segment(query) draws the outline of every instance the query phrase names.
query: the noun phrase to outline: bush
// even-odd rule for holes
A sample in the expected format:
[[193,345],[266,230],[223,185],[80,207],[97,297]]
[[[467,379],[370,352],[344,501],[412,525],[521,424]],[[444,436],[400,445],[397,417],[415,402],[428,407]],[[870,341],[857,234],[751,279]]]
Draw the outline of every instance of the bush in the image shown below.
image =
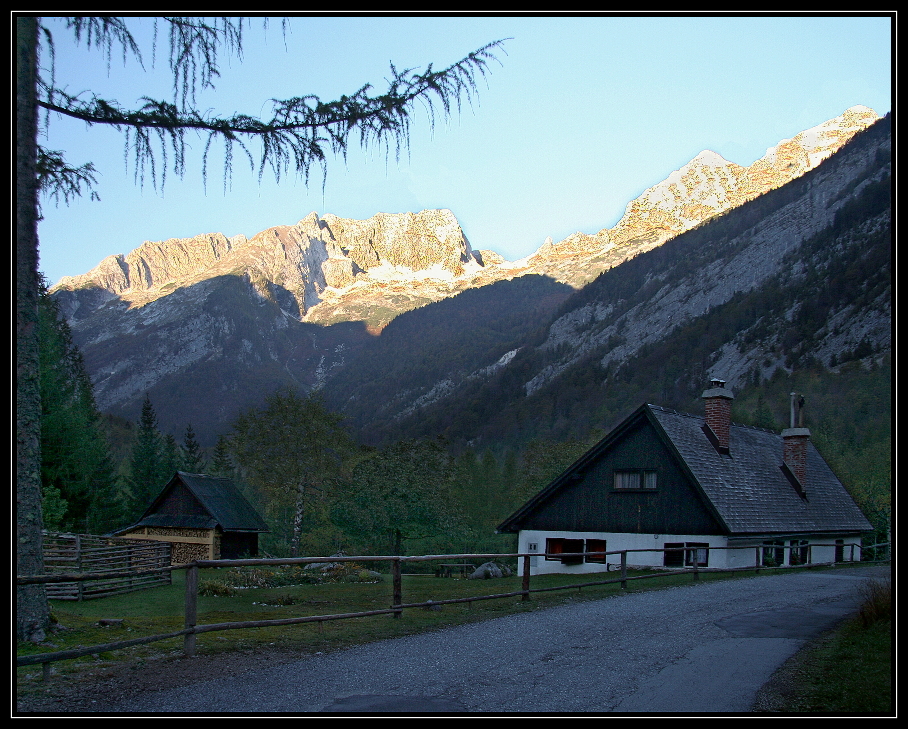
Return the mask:
[[863,600],[859,613],[864,628],[869,627],[878,621],[891,619],[891,579],[881,580],[871,580],[862,585],[861,592]]
[[229,585],[212,579],[203,579],[199,581],[198,594],[204,596],[208,596],[231,597],[235,595],[235,589]]
[[225,573],[224,578],[229,585],[240,588],[266,588],[283,587],[302,584],[316,584],[320,582],[319,576],[305,571],[298,565],[291,565],[272,568],[253,567],[231,568]]

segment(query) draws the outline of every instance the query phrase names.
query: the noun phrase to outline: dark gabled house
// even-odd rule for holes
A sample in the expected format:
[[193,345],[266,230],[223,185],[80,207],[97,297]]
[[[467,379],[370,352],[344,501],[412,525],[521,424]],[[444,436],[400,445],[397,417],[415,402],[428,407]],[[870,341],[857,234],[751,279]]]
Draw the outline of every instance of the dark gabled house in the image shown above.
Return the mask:
[[[781,433],[730,423],[732,393],[718,379],[704,392],[705,418],[648,404],[643,405],[534,497],[498,526],[497,532],[519,533],[518,551],[541,553],[531,559],[531,573],[604,571],[619,561],[619,556],[604,553],[623,550],[660,550],[629,553],[628,562],[635,565],[677,567],[694,564],[712,567],[753,566],[758,559],[768,565],[839,561],[860,558],[860,536],[873,528],[834,473],[809,440],[809,429],[793,425]],[[560,555],[580,552],[592,553],[581,557]]]
[[199,559],[232,559],[258,555],[258,533],[270,531],[258,513],[231,480],[177,471],[136,523],[115,532],[116,536],[139,540],[167,541],[172,545],[171,560],[175,565]]

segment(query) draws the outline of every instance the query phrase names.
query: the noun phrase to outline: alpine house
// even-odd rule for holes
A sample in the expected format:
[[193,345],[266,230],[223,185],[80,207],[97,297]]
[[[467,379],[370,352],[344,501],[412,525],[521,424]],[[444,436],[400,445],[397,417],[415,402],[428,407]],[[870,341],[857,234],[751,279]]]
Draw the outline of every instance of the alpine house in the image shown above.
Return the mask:
[[713,380],[703,395],[706,417],[683,413],[647,403],[639,408],[552,482],[498,526],[497,532],[519,533],[518,552],[540,554],[530,559],[530,573],[606,571],[620,562],[621,550],[640,550],[627,554],[628,565],[655,567],[713,567],[776,566],[860,559],[860,536],[873,528],[810,440],[810,430],[795,422],[796,405],[793,398],[791,427],[779,434],[765,429],[734,424],[730,420],[732,393],[721,380]]

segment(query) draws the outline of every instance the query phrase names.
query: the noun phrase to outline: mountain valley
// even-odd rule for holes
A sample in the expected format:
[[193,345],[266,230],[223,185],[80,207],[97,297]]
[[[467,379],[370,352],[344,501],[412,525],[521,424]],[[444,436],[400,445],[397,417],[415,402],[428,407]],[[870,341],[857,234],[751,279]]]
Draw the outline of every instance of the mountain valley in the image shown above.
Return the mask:
[[834,371],[850,352],[878,359],[891,349],[890,220],[891,133],[889,116],[879,120],[867,107],[853,107],[840,117],[779,143],[750,167],[739,167],[708,150],[630,203],[615,227],[551,242],[521,261],[509,262],[491,251],[474,251],[451,210],[376,215],[362,222],[312,213],[294,225],[273,227],[251,238],[214,234],[144,244],[126,256],[110,256],[87,274],[63,279],[51,290],[82,351],[100,409],[134,421],[146,392],[152,398],[163,430],[178,433],[191,422],[203,444],[211,446],[240,410],[260,404],[265,395],[282,385],[321,390],[365,443],[443,434],[453,442],[488,447],[540,437],[572,437],[589,428],[609,426],[616,412],[652,397],[669,406],[686,406],[709,374],[727,380],[733,388],[770,379],[777,372],[817,365]]

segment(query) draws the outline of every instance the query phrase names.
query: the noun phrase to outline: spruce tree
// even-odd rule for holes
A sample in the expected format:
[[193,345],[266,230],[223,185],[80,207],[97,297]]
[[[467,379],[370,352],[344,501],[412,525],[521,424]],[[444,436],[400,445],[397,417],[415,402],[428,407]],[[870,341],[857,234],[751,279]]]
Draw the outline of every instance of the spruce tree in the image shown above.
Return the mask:
[[163,437],[161,464],[158,477],[158,482],[162,486],[171,479],[176,471],[183,470],[183,455],[175,437],[169,433]]
[[224,435],[220,435],[217,440],[209,470],[210,475],[225,478],[232,478],[234,475],[234,465],[230,453],[230,447],[228,439]]
[[183,470],[192,473],[204,473],[206,462],[200,446],[197,441],[191,424],[188,424],[184,436],[182,451]]
[[164,484],[161,481],[164,466],[163,451],[163,440],[158,430],[156,414],[148,395],[146,394],[138,424],[138,430],[130,461],[131,471],[131,479],[130,510],[134,518],[138,518]]
[[46,529],[98,533],[93,530],[123,518],[114,495],[114,476],[107,435],[95,403],[92,389],[81,354],[73,342],[70,330],[52,298],[47,295],[44,285],[39,303],[40,382],[42,400],[41,441],[42,464],[41,471],[44,524]]

